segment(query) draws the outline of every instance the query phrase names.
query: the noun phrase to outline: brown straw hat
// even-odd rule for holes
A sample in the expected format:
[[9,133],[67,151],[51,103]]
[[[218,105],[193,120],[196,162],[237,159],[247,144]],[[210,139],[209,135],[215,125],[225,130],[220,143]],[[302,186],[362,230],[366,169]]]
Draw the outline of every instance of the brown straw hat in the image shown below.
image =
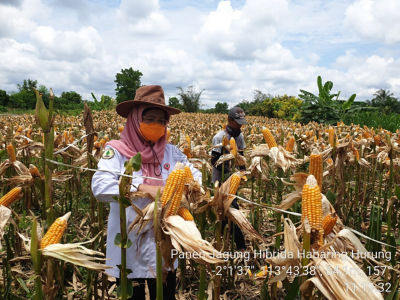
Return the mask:
[[166,105],[165,103],[164,92],[161,86],[157,85],[148,85],[140,87],[136,90],[136,94],[134,100],[130,100],[119,103],[116,108],[117,113],[121,116],[126,118],[133,107],[143,104],[147,104],[164,110],[170,115],[177,114],[181,112],[180,110]]

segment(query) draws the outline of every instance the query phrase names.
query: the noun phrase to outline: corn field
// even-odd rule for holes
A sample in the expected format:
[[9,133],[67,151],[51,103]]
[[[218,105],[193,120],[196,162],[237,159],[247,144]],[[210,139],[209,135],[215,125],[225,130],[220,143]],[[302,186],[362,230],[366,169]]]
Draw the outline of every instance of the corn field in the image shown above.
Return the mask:
[[[176,299],[399,299],[400,193],[400,133],[339,123],[334,126],[312,123],[304,125],[282,120],[247,116],[248,125],[241,127],[247,147],[242,157],[233,141],[224,140],[222,145],[227,151],[216,164],[230,163],[232,173],[223,174],[222,183],[214,185],[211,181],[212,167],[210,160],[212,137],[226,125],[227,115],[182,113],[172,117],[168,127],[168,141],[179,147],[202,174],[202,184],[196,183],[180,165],[175,168],[182,181],[180,189],[167,181],[170,191],[166,188],[160,198],[142,212],[142,216],[129,230],[153,221],[157,239],[170,238],[169,249],[178,260]],[[54,116],[51,105],[47,111],[38,95],[36,115],[0,116],[0,299],[125,299],[117,290],[116,279],[107,276],[104,271],[107,267],[104,260],[108,206],[96,200],[91,191],[91,179],[108,140],[119,139],[125,120],[112,111],[92,112],[87,108],[79,117]],[[234,223],[238,225],[246,237],[246,251],[236,251],[230,229]],[[132,201],[123,202],[130,184],[128,177],[122,175],[119,204],[130,205],[138,195],[130,195]],[[127,252],[131,247],[121,231],[121,242]],[[236,196],[240,206],[239,210],[230,206]],[[127,175],[133,171],[127,167]]]

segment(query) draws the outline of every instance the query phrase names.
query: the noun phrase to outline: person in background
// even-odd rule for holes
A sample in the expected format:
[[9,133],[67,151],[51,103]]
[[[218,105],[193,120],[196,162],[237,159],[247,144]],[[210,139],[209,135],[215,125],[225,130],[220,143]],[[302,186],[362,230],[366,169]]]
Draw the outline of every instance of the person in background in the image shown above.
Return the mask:
[[[115,237],[120,231],[119,203],[113,197],[119,195],[119,177],[116,173],[125,173],[124,163],[133,156],[140,152],[142,157],[142,168],[137,172],[133,172],[132,176],[147,176],[145,177],[133,177],[131,192],[139,191],[147,193],[150,197],[132,200],[134,204],[141,209],[147,206],[155,197],[158,190],[162,193],[165,181],[177,162],[190,166],[194,178],[201,183],[201,173],[190,164],[184,154],[176,147],[166,142],[166,128],[171,115],[180,113],[179,110],[165,105],[164,93],[162,87],[157,85],[141,86],[136,92],[134,100],[125,101],[117,105],[116,112],[127,120],[119,140],[113,140],[107,143],[103,154],[98,164],[98,169],[111,171],[115,173],[97,171],[92,178],[92,190],[95,197],[100,201],[109,202],[110,206],[107,229],[107,246],[106,251],[107,265],[112,267],[105,272],[109,275],[115,277],[119,283],[120,272],[117,266],[121,264],[121,252],[119,247],[114,244]],[[147,283],[150,294],[150,299],[156,299],[156,250],[153,225],[151,221],[139,235],[134,230],[129,233],[128,238],[132,241],[132,245],[127,250],[127,267],[132,271],[127,277],[133,280],[133,299],[145,299],[145,284]],[[176,271],[176,263],[174,270],[163,270],[166,275],[166,280],[163,286],[164,299],[175,299]],[[126,208],[127,227],[133,222],[137,215],[132,206]]]
[[[243,134],[241,131],[241,126],[247,124],[245,114],[242,108],[238,107],[234,107],[228,111],[228,122],[225,129],[221,130],[213,137],[212,142],[213,146],[215,146],[222,143],[224,136],[229,140],[232,136],[235,139],[239,154],[243,155],[243,151],[246,146]],[[222,182],[229,177],[230,173],[236,171],[231,169],[230,160],[216,167],[215,164],[222,155],[229,153],[222,145],[221,147],[213,148],[211,155],[211,162],[213,166],[212,175],[212,182],[214,183],[217,181]],[[236,245],[239,250],[242,250],[246,248],[243,234],[238,226],[233,223],[233,232]],[[235,198],[231,206],[238,209],[240,208]],[[245,166],[240,166],[238,170],[245,170]]]

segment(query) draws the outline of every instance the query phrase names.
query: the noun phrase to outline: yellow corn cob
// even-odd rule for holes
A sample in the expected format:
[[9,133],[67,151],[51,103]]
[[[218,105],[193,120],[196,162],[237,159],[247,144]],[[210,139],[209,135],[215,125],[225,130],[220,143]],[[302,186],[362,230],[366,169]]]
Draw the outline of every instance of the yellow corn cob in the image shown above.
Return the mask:
[[329,139],[329,143],[331,147],[334,147],[335,143],[335,133],[334,128],[330,127],[329,127],[328,131]]
[[[307,218],[311,227],[321,232],[323,230],[322,223],[322,198],[319,187],[317,181],[313,175],[309,175],[307,178],[306,183],[303,188],[302,193],[302,223],[307,216]],[[322,241],[322,237],[320,234],[319,244],[321,245]]]
[[353,151],[353,155],[355,156],[356,161],[359,161],[360,160],[359,151],[355,148],[351,151]]
[[224,134],[222,141],[223,148],[224,147],[226,147],[227,146],[229,142],[226,136]]
[[175,215],[180,205],[181,199],[182,199],[183,191],[185,180],[185,173],[183,169],[179,169],[178,171],[177,169],[177,175],[176,190],[171,200],[170,206],[169,207],[165,214],[166,217],[173,215]]
[[362,136],[367,139],[370,138],[371,138],[371,134],[369,132],[365,131],[366,132],[363,132]]
[[193,221],[194,219],[192,215],[188,209],[183,207],[180,207],[177,212],[177,214],[183,218],[184,220],[189,221]]
[[323,172],[323,167],[322,154],[314,152],[310,156],[309,170],[309,174],[314,175],[318,183],[320,190],[322,190]]
[[5,195],[0,199],[0,205],[7,207],[13,202],[19,198],[22,192],[22,188],[20,187],[16,187],[12,189]]
[[191,140],[189,136],[187,134],[186,137],[186,145],[183,150],[183,153],[189,158],[193,157],[192,156],[191,151]]
[[374,136],[373,138],[375,143],[378,147],[381,143],[381,137],[378,135],[374,135]]
[[231,137],[229,142],[230,144],[230,152],[235,158],[237,155],[238,151],[235,139],[232,137]]
[[262,133],[266,142],[267,143],[269,148],[276,147],[277,147],[277,144],[274,137],[273,136],[271,132],[268,128],[263,128],[262,131]]
[[32,128],[30,128],[27,130],[26,137],[31,138]]
[[167,128],[166,139],[166,140],[168,143],[171,135],[171,132],[169,128]]
[[285,149],[289,152],[293,152],[294,149],[295,139],[293,136],[291,136],[288,141],[286,145],[286,148]]
[[16,160],[16,156],[14,148],[12,144],[13,143],[9,143],[6,147],[9,158],[9,159],[11,162],[15,162]]
[[39,177],[40,179],[41,175],[37,167],[32,164],[30,164],[29,169],[29,171],[32,177]]
[[67,226],[67,221],[71,214],[71,212],[69,212],[63,216],[56,219],[43,237],[40,242],[40,249],[42,249],[48,246],[49,245],[55,244],[60,242],[63,234]]
[[161,198],[161,202],[164,207],[166,204],[172,196],[172,194],[174,191],[176,186],[178,173],[177,170],[173,170],[169,175],[166,182]]
[[329,214],[324,217],[322,223],[323,228],[324,232],[324,235],[327,235],[332,232],[333,228],[335,225],[337,221],[337,217],[336,213],[332,213],[334,214]]
[[241,179],[240,175],[236,174],[233,174],[231,178],[229,190],[229,194],[234,195],[235,195],[240,184]]
[[99,143],[101,148],[103,148],[107,141],[105,138],[102,138]]
[[269,273],[268,266],[268,265],[264,266],[263,266],[260,271],[256,273],[255,277],[258,278],[260,278],[267,275]]
[[190,181],[194,180],[193,175],[189,166],[185,166],[184,169],[185,183],[189,183]]

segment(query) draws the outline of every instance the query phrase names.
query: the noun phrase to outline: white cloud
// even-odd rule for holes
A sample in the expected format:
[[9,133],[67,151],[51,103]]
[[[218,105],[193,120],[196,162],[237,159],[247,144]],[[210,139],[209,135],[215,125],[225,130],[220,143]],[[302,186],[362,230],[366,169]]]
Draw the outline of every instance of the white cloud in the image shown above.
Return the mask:
[[[357,99],[367,99],[379,88],[389,89],[396,97],[400,97],[400,52],[396,46],[398,22],[392,18],[398,2],[384,0],[391,11],[385,7],[379,8],[387,12],[388,20],[384,20],[374,1],[371,8],[363,4],[370,2],[359,0],[350,5],[348,0],[329,2],[318,0],[302,2],[291,0],[247,0],[241,5],[234,1],[192,1],[171,0],[130,1],[126,0],[109,2],[82,0],[55,1],[35,0],[22,0],[19,6],[0,5],[1,14],[9,16],[0,20],[0,88],[9,91],[16,90],[16,84],[28,78],[37,80],[59,94],[63,91],[74,90],[91,100],[90,92],[115,96],[115,74],[122,69],[131,67],[143,73],[142,84],[162,84],[168,97],[177,95],[177,86],[185,88],[190,85],[204,91],[201,98],[202,103],[212,107],[217,101],[227,101],[231,106],[243,99],[251,100],[255,89],[274,95],[298,95],[300,88],[317,93],[316,77],[320,74],[324,81],[333,80],[335,91],[340,90],[345,98],[357,92]],[[355,28],[358,35],[367,39],[361,40],[348,30],[348,26]],[[367,22],[375,24],[371,29]]]
[[85,27],[76,32],[72,31],[58,31],[48,26],[38,26],[30,35],[32,40],[40,51],[40,53],[43,58],[57,60],[79,61],[87,57],[91,57],[99,53],[102,47],[102,40],[96,29],[92,27]]
[[382,41],[389,44],[398,43],[400,42],[400,20],[399,16],[400,6],[400,1],[396,0],[383,0],[379,1],[367,0],[358,0],[348,7],[345,13],[345,24],[363,37],[377,41]]
[[197,38],[200,42],[204,44],[209,53],[220,58],[235,59],[245,59],[252,58],[254,51],[267,45],[277,39],[277,32],[275,26],[287,13],[287,2],[283,0],[279,0],[269,1],[267,8],[264,1],[258,0],[248,0],[244,6],[240,9],[234,9],[229,1],[221,1],[216,10],[210,13]]

